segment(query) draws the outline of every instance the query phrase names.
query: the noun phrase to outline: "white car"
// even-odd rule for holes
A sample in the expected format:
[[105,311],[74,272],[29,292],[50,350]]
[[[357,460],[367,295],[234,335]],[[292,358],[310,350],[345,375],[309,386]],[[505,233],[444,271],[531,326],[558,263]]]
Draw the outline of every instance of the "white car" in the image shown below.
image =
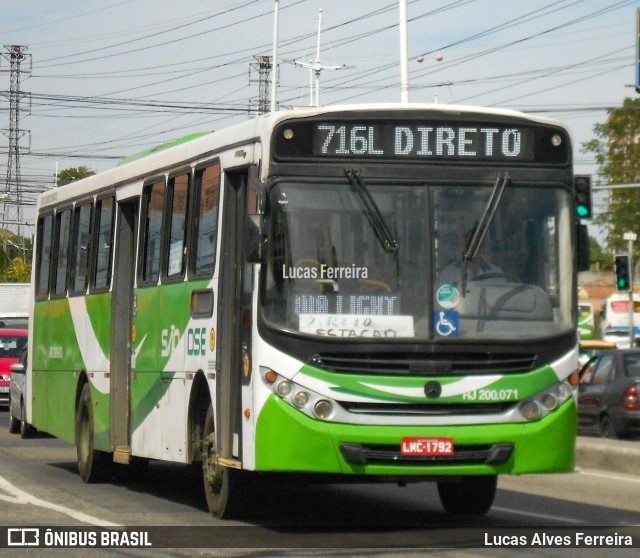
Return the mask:
[[36,433],[36,429],[27,422],[24,401],[27,396],[26,392],[27,386],[26,380],[27,354],[26,346],[22,352],[19,361],[11,366],[11,382],[9,392],[9,431],[12,433],[20,433],[22,438],[28,438],[33,437]]

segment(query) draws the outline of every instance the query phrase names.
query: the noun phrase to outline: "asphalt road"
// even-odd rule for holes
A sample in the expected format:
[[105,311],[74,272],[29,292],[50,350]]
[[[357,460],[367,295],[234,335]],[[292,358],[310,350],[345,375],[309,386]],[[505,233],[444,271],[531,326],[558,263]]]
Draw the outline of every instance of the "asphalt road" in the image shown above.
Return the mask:
[[[270,556],[326,556],[331,546],[331,556],[421,556],[428,554],[452,556],[566,556],[569,549],[553,548],[526,549],[484,544],[484,548],[450,548],[477,544],[479,535],[504,537],[523,529],[527,535],[544,532],[573,534],[605,525],[622,532],[640,523],[640,478],[635,471],[621,470],[627,460],[640,465],[640,443],[579,438],[577,471],[573,474],[501,477],[494,506],[486,517],[474,519],[449,517],[442,512],[435,484],[426,483],[399,487],[395,485],[362,485],[292,486],[270,483],[256,496],[244,521],[222,522],[208,514],[198,479],[194,481],[190,469],[182,465],[158,463],[150,465],[146,479],[116,480],[106,484],[84,485],[77,474],[74,447],[48,436],[27,440],[8,433],[8,414],[0,410],[0,500],[3,527],[58,526],[98,529],[121,527],[161,528],[160,533],[183,538],[182,544],[203,546],[198,549],[102,549],[99,556]],[[87,556],[86,550],[48,549],[45,556]],[[609,556],[611,549],[598,548],[590,550],[590,555]],[[19,556],[42,556],[42,550],[20,550]],[[616,556],[637,555],[636,550],[615,549]],[[15,549],[0,550],[0,555],[16,556]]]

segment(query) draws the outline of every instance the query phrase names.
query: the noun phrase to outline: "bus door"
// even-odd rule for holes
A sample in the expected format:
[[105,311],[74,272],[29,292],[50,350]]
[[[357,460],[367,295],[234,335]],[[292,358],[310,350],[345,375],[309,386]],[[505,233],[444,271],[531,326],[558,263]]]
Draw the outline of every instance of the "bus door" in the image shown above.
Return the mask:
[[238,466],[241,453],[241,401],[243,346],[247,345],[250,328],[243,320],[248,302],[247,290],[251,287],[244,271],[251,265],[245,263],[243,239],[246,211],[247,188],[249,173],[245,170],[237,172],[225,172],[225,186],[224,190],[220,261],[220,269],[217,304],[218,309],[216,333],[216,414],[215,419],[217,454],[227,465]]
[[127,464],[131,453],[130,420],[131,357],[132,347],[131,337],[135,267],[135,253],[139,207],[139,198],[119,201],[117,211],[117,225],[115,241],[115,262],[112,295],[111,352],[110,367],[111,386],[110,391],[111,405],[110,409],[111,421],[111,443],[114,450],[114,461]]

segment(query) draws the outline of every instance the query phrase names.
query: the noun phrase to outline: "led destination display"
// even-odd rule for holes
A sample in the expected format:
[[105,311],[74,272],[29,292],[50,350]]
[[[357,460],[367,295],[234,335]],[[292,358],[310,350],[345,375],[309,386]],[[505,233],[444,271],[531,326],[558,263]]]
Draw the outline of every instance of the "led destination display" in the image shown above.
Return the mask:
[[402,158],[437,158],[441,159],[458,158],[495,160],[500,159],[517,161],[531,159],[532,152],[528,134],[529,130],[515,127],[503,128],[492,126],[462,126],[413,124],[409,125],[341,124],[316,124],[314,132],[314,156],[363,156]]
[[281,124],[275,134],[274,155],[276,159],[358,159],[423,162],[489,162],[507,164],[529,162],[558,164],[568,161],[567,147],[569,143],[563,131],[522,125],[469,121],[461,122],[451,121],[363,119],[359,121],[343,120],[294,121]]

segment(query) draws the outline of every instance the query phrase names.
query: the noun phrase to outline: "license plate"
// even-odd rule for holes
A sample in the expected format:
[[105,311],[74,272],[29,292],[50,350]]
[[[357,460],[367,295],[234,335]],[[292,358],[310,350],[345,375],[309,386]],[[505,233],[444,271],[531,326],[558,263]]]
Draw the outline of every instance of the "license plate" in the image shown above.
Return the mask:
[[408,437],[401,440],[401,451],[402,455],[411,456],[442,456],[454,454],[454,447],[452,438],[440,437]]
[[10,389],[10,387],[8,386],[0,386],[0,393],[8,393]]

